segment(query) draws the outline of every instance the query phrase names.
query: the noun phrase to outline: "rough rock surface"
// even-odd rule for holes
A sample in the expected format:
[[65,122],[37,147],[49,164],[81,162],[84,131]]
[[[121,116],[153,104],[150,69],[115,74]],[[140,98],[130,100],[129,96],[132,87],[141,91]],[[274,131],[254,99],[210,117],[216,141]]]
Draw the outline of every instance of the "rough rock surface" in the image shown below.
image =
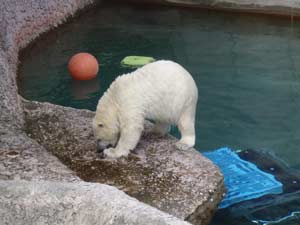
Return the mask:
[[[83,182],[71,169],[75,171],[83,179],[89,181],[98,181],[113,184],[135,197],[173,214],[181,219],[185,218],[196,224],[205,224],[210,218],[223,192],[222,177],[217,168],[199,154],[191,151],[183,153],[163,148],[169,148],[172,144],[172,139],[161,139],[153,145],[151,137],[143,139],[136,155],[129,158],[129,163],[124,160],[119,161],[120,167],[115,162],[96,160],[95,149],[90,130],[90,119],[93,113],[88,111],[71,109],[48,104],[42,104],[27,102],[18,95],[16,78],[19,50],[42,33],[62,23],[65,19],[86,6],[96,2],[96,0],[28,0],[24,1],[14,0],[0,0],[0,158],[0,213],[1,223],[11,224],[101,224],[104,217],[104,224],[189,224],[160,211],[127,196],[123,192],[111,187]],[[180,205],[188,195],[196,179],[199,179],[195,190],[192,194],[193,198],[189,199],[191,206]],[[104,170],[96,172],[115,179],[101,179],[95,172],[100,166]],[[132,179],[127,180],[126,171],[136,169]],[[169,192],[178,189],[177,184],[186,187],[177,191],[182,198]],[[204,191],[197,192],[208,180],[212,181]],[[147,188],[156,183],[159,188]],[[145,187],[140,191],[135,188],[135,181],[139,188]],[[167,158],[167,153],[172,154],[171,161]],[[71,116],[68,120],[61,112]],[[164,181],[158,176],[163,176],[169,179]],[[157,153],[161,154],[160,159],[154,157]],[[195,170],[203,168],[202,174]],[[67,166],[57,159],[58,156]],[[149,159],[158,159],[150,163]],[[134,167],[132,162],[138,162]],[[190,177],[194,177],[190,184]],[[213,210],[208,213],[204,210]],[[112,170],[120,168],[125,170]],[[42,132],[38,136],[37,131]],[[168,169],[173,168],[173,172]]]
[[[113,187],[106,185],[81,182],[83,183],[43,182],[38,182],[10,181],[6,182],[0,181],[0,212],[1,224],[11,224],[18,225],[29,224],[33,225],[50,224],[77,224],[84,225],[88,224],[107,225],[113,224],[126,225],[188,225],[188,222],[180,221],[176,218],[147,205],[139,202]],[[100,203],[103,207],[98,207]]]
[[0,136],[0,180],[4,180],[21,179],[37,181],[38,180],[45,180],[68,181],[73,182],[81,180],[76,175],[64,165],[54,156],[48,152],[47,152],[45,148],[40,145],[34,140],[30,139],[24,132],[16,130],[12,131],[8,130]]
[[8,1],[4,0],[0,0],[0,100],[0,179],[19,179],[36,180],[43,179],[66,180],[70,181],[79,180],[71,171],[35,141],[29,138],[24,131],[24,115],[20,98],[17,91],[16,75],[18,62],[18,54],[20,49],[26,45],[40,34],[61,23],[69,16],[70,16],[80,9],[95,1],[77,0],[58,0],[54,1],[40,0],[35,1],[33,0],[24,1],[14,0]]
[[109,184],[117,187],[132,196],[161,210],[196,224],[207,224],[210,220],[217,205],[220,201],[224,192],[223,181],[222,175],[213,163],[194,150],[184,151],[179,151],[174,144],[176,142],[175,138],[169,137],[160,138],[153,136],[147,131],[140,142],[134,153],[130,155],[128,159],[110,160],[101,160],[99,156],[96,152],[96,144],[93,134],[91,124],[94,113],[87,110],[80,110],[54,105],[47,103],[30,102],[24,100],[26,127],[28,133],[33,138],[59,158],[74,171],[84,180]]
[[269,14],[280,15],[288,16],[293,17],[295,16],[300,17],[300,0],[130,0],[131,2],[144,3],[151,3],[173,5],[189,7],[194,7],[205,8],[226,10],[244,12]]

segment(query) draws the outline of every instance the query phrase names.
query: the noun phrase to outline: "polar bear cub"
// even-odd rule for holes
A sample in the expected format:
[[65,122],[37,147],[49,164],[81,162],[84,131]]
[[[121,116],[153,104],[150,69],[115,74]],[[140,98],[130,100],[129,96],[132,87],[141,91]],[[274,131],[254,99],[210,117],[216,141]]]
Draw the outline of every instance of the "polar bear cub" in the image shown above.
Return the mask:
[[128,155],[136,146],[141,136],[144,126],[145,119],[150,119],[155,121],[153,132],[163,135],[169,131],[170,125],[176,124],[181,134],[181,138],[176,145],[179,149],[184,150],[193,147],[195,143],[195,116],[198,94],[198,89],[191,75],[180,65],[171,61],[161,60],[146,65],[131,73],[120,76],[111,84],[109,88],[100,99],[98,103],[95,116],[92,123],[94,134],[97,140],[97,147],[102,157],[115,158]]

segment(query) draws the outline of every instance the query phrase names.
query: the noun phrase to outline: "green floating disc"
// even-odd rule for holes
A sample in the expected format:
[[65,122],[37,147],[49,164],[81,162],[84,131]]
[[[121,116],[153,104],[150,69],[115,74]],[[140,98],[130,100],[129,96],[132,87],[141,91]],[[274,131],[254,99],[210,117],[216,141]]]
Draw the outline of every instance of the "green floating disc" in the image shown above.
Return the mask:
[[137,68],[149,63],[154,62],[155,60],[155,59],[151,57],[141,56],[127,56],[121,61],[121,65],[127,67]]

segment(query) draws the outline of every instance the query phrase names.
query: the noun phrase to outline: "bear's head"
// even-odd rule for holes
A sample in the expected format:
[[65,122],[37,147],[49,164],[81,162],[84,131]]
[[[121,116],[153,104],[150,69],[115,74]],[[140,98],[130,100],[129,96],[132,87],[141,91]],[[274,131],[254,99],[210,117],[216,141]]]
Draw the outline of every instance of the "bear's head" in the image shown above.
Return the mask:
[[101,152],[105,151],[103,150],[110,147],[115,147],[119,139],[120,133],[117,118],[115,115],[115,111],[111,109],[107,109],[106,107],[100,108],[102,107],[98,107],[96,113],[96,114],[92,122],[94,135],[97,141],[97,149],[100,153]]

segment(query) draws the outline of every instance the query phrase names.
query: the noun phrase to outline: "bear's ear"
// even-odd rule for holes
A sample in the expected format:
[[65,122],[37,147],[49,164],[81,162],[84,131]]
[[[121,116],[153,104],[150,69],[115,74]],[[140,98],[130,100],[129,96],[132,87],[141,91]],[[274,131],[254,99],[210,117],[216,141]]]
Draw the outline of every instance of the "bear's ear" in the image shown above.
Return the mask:
[[98,127],[103,127],[103,125],[104,124],[100,123],[99,122]]

